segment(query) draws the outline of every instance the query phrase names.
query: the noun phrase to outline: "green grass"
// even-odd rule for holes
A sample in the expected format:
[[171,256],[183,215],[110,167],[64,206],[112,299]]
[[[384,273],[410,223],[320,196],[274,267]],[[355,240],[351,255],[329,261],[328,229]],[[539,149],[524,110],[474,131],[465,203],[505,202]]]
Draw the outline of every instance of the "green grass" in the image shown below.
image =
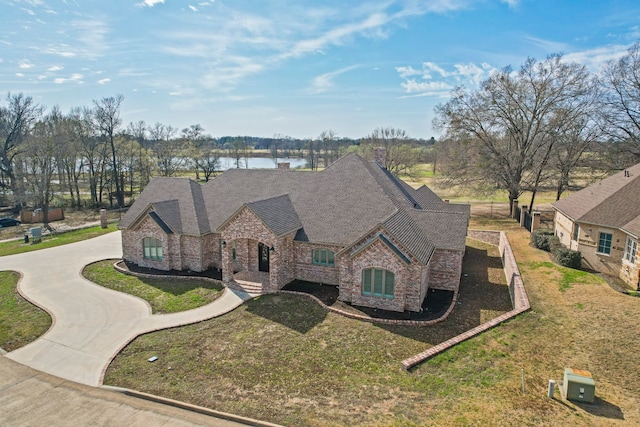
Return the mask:
[[61,233],[50,236],[44,236],[41,242],[37,243],[31,243],[25,244],[23,240],[19,240],[4,242],[0,243],[0,256],[4,256],[49,248],[76,242],[88,239],[118,230],[115,224],[110,224],[106,230],[98,226]]
[[[511,309],[506,282],[495,247],[470,241],[464,267],[465,274],[461,300],[448,321],[431,327],[381,325],[358,321],[328,312],[306,297],[293,295],[264,295],[250,301],[221,317],[189,326],[148,334],[137,338],[118,355],[106,373],[105,383],[136,389],[216,409],[289,425],[374,425],[396,422],[400,425],[422,425],[430,420],[433,403],[445,399],[463,399],[471,389],[495,387],[505,376],[494,364],[494,359],[504,360],[514,338],[501,339],[505,344],[493,345],[482,337],[468,341],[409,373],[402,369],[400,361]],[[155,355],[160,358],[151,365],[145,360]]]
[[7,351],[12,351],[21,347],[35,340],[47,331],[51,324],[51,317],[44,311],[22,298],[17,290],[17,286],[20,276],[18,273],[11,271],[2,271],[0,274],[0,347]]
[[220,283],[205,279],[195,280],[180,280],[173,278],[141,278],[124,274],[115,270],[113,266],[114,260],[106,260],[90,264],[84,268],[83,273],[84,277],[99,285],[118,291],[130,294],[146,300],[151,306],[153,313],[171,313],[193,309],[207,304],[213,301],[222,294],[223,287]]
[[560,291],[564,292],[572,288],[576,284],[589,284],[604,283],[605,281],[600,277],[590,273],[583,271],[560,266],[548,261],[543,262],[534,262],[522,265],[532,270],[542,269],[542,274],[548,275],[552,275],[554,272],[559,274],[558,285]]

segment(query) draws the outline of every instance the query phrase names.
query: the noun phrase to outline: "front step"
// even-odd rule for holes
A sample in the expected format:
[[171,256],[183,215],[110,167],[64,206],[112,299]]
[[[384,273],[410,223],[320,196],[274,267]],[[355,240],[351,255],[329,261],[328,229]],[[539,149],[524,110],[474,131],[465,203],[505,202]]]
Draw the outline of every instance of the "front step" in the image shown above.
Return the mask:
[[263,284],[259,282],[255,282],[244,280],[234,279],[230,287],[235,288],[238,290],[254,295],[260,295],[264,293],[263,288]]

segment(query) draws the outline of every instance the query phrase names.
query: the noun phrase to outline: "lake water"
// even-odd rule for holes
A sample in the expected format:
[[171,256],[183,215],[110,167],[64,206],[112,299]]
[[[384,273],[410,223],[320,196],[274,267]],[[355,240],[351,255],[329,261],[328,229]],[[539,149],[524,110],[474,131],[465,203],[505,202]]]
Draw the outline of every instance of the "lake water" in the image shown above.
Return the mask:
[[[250,157],[246,159],[241,157],[240,164],[240,168],[259,169],[272,169],[277,168],[277,164],[274,158],[254,157]],[[306,160],[301,158],[278,158],[277,163],[286,162],[290,162],[290,168],[306,167]],[[235,158],[227,157],[220,157],[219,161],[220,169],[225,170],[237,167]],[[245,164],[245,161],[248,161],[248,168]]]

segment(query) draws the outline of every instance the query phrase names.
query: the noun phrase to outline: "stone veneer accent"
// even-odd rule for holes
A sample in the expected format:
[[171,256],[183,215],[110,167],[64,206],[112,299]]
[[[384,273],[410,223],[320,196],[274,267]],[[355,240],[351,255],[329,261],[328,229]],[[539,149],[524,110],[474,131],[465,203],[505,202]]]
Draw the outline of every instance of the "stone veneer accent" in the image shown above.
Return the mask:
[[[495,318],[457,336],[432,347],[425,351],[402,361],[403,368],[407,370],[424,361],[440,353],[445,351],[453,346],[482,333],[530,309],[530,305],[518,267],[510,245],[505,233],[496,231],[494,232],[484,231],[476,233],[474,230],[468,230],[468,236],[489,243],[494,242],[498,239],[499,245],[498,246],[502,261],[506,278],[509,285],[510,293],[513,306],[513,310]],[[489,233],[495,233],[492,237]],[[488,240],[483,240],[484,236]]]

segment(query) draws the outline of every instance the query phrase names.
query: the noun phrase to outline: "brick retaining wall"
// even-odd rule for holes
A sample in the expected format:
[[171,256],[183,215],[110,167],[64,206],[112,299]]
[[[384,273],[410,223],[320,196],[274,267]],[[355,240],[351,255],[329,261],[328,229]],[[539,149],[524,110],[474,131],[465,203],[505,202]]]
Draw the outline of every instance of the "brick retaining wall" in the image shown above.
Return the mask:
[[424,361],[446,350],[455,345],[482,333],[530,309],[530,305],[518,267],[510,245],[505,233],[497,231],[488,231],[468,230],[469,237],[492,244],[497,244],[500,252],[506,278],[509,287],[513,308],[514,309],[459,335],[430,348],[423,352],[415,355],[402,361],[403,368],[407,370]]

